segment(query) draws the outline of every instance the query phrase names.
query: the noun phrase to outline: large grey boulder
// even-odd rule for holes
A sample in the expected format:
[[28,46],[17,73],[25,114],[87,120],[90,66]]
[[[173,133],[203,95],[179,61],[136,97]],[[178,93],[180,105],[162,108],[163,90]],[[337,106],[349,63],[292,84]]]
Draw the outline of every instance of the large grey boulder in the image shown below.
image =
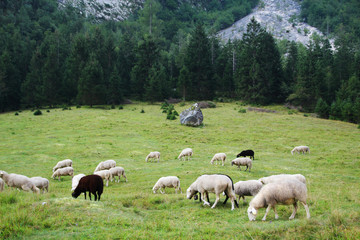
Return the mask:
[[201,125],[203,121],[203,115],[201,110],[198,104],[196,103],[188,109],[184,110],[180,115],[180,123],[184,125],[190,126],[194,126],[195,127]]

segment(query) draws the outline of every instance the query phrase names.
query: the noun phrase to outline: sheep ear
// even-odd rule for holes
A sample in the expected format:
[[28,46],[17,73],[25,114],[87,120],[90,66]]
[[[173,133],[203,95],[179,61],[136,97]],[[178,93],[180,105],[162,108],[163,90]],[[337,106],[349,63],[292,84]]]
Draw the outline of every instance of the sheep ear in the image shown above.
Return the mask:
[[251,210],[254,215],[256,215],[257,214],[257,210],[255,208],[251,208],[253,209]]

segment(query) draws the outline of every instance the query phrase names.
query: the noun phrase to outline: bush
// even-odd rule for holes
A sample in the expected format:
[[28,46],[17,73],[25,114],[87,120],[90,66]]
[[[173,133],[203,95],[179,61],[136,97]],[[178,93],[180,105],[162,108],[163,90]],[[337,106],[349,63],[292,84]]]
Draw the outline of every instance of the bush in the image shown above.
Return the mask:
[[166,102],[164,102],[161,107],[161,109],[163,109],[162,113],[166,113],[167,114],[166,119],[171,120],[175,120],[177,115],[178,116],[179,116],[178,112],[175,109],[173,104],[169,104]]
[[42,115],[42,114],[41,110],[37,109],[34,113],[34,115]]
[[140,113],[145,113],[144,109],[142,109]]
[[77,105],[76,108],[81,108],[81,106],[79,105]]
[[115,105],[113,103],[111,106],[111,109],[115,109]]
[[246,113],[246,109],[242,109],[244,108],[238,110],[240,111],[237,112],[242,113]]
[[51,111],[49,110],[45,111],[49,113]]
[[122,110],[123,108],[123,106],[119,106],[119,110]]
[[20,114],[17,112],[15,112],[15,116],[18,116]]

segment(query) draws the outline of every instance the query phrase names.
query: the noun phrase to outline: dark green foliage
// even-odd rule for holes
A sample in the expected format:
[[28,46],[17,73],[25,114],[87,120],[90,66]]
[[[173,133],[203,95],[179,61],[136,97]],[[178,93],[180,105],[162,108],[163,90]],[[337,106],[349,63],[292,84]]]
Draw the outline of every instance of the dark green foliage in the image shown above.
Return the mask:
[[161,107],[161,109],[163,109],[162,113],[166,113],[166,119],[171,120],[175,120],[177,115],[178,116],[179,116],[178,112],[175,109],[173,104],[170,104],[166,102],[164,102]]
[[144,109],[143,109],[139,112],[141,113],[145,113]]
[[315,113],[317,113],[320,118],[328,118],[329,116],[330,108],[329,110],[329,105],[321,98],[319,98],[316,105],[315,109]]
[[282,101],[284,97],[281,88],[283,80],[283,75],[281,65],[279,52],[275,44],[274,38],[262,28],[258,22],[253,17],[247,27],[247,32],[244,34],[242,43],[239,50],[239,62],[235,78],[235,86],[237,94],[240,98],[251,103],[264,104],[268,104]]
[[119,106],[119,110],[122,110],[123,108],[123,106]]
[[37,109],[36,112],[35,110],[33,114],[36,115],[42,115],[42,114],[41,110]]
[[246,109],[242,108],[241,109],[240,108],[238,112],[241,113],[246,113]]
[[20,114],[17,112],[16,111],[14,115],[17,116]]

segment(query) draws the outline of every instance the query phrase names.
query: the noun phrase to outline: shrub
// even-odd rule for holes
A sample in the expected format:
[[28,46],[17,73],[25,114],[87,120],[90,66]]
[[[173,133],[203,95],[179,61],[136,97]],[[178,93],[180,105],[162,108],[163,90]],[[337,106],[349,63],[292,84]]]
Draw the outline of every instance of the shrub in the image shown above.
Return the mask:
[[123,108],[123,106],[119,106],[119,110],[122,110]]
[[240,108],[238,112],[241,113],[246,113],[246,109],[242,108],[241,109]]
[[115,109],[115,105],[113,103],[111,106],[111,109]]
[[15,116],[18,116],[20,114],[17,112],[15,112]]
[[169,104],[166,102],[164,102],[161,107],[161,109],[163,109],[162,113],[166,113],[167,114],[166,119],[171,120],[175,120],[177,115],[178,116],[179,116],[178,112],[175,109],[173,104]]
[[308,117],[309,115],[308,114],[304,114],[304,117]]
[[76,108],[81,108],[81,106],[79,105],[77,105]]
[[140,113],[145,113],[144,109],[142,109]]
[[42,115],[42,114],[41,110],[37,109],[34,113],[34,115]]

